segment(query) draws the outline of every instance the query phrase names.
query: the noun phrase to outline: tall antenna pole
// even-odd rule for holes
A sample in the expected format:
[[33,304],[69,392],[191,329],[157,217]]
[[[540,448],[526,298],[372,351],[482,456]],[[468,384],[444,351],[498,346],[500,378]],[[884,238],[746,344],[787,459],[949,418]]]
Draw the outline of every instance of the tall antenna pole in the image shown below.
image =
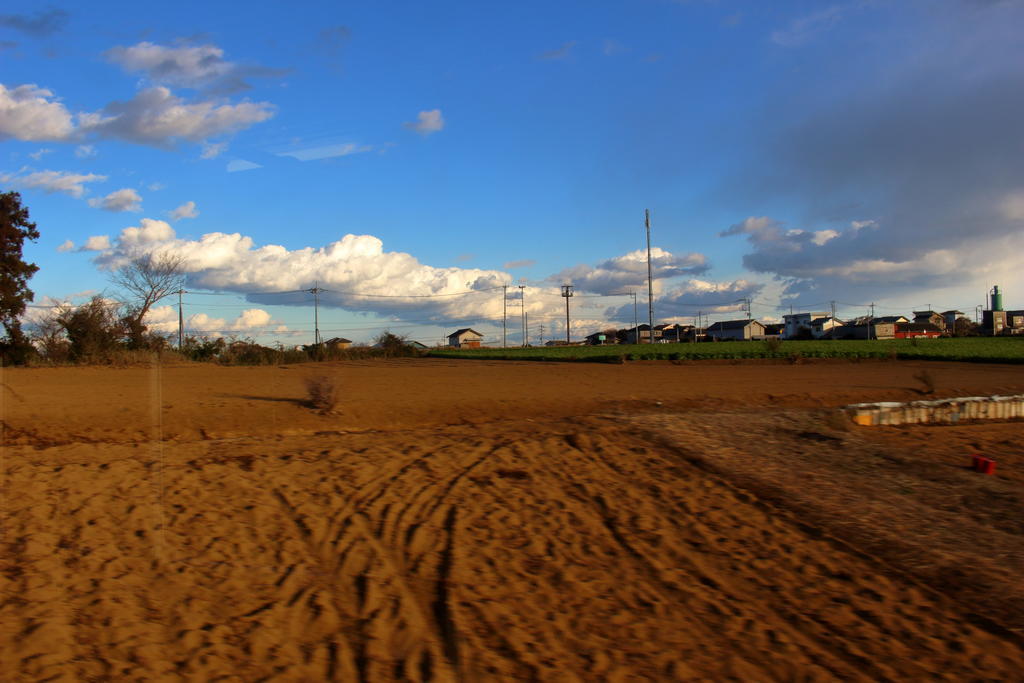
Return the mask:
[[636,342],[639,343],[638,317],[637,298],[637,294],[635,291],[631,291],[630,294],[633,300],[633,308],[634,314],[633,318],[634,326],[634,332],[636,336]]
[[650,233],[650,225],[649,210],[645,208],[645,222],[647,242],[648,287],[649,297],[648,307],[649,309],[649,343],[653,343],[653,284],[651,258]]
[[519,287],[521,291],[521,311],[523,339],[522,344],[523,348],[527,346],[527,331],[526,320],[525,297],[525,285],[520,284]]
[[507,284],[502,285],[503,295],[503,336],[502,338],[503,342],[502,347],[507,348],[507,323],[506,325],[507,317]]
[[573,285],[562,285],[562,295],[566,301],[566,343],[567,345],[571,343],[570,334],[569,302],[569,298],[573,296]]
[[183,342],[183,316],[182,299],[183,289],[179,288],[178,292],[179,300],[179,317],[178,342],[178,348],[180,352]]
[[314,295],[314,343],[317,347],[319,353],[319,346],[322,340],[319,329],[318,316],[319,295],[321,292],[328,291],[318,287],[318,281],[315,281],[314,287],[306,291]]

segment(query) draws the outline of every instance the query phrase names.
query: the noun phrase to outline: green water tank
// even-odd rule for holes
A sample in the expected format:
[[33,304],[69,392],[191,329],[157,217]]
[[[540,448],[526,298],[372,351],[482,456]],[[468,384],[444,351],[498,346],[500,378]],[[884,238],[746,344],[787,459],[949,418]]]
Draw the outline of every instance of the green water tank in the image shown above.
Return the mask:
[[994,286],[992,291],[991,310],[996,311],[1003,311],[1002,294],[1000,291],[998,286]]

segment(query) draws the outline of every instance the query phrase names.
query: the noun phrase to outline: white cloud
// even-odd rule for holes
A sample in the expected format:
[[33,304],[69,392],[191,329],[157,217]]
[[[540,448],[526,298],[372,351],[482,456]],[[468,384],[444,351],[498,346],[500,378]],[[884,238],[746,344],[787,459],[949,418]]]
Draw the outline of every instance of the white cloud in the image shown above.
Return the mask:
[[211,100],[188,103],[165,87],[153,87],[140,91],[131,100],[111,102],[99,113],[82,112],[73,117],[52,92],[33,85],[23,85],[10,89],[0,84],[0,139],[8,137],[26,141],[74,141],[88,135],[119,139],[135,143],[167,148],[181,140],[200,142],[207,138],[233,133],[273,117],[273,106],[266,102],[243,101],[236,104],[220,104]]
[[71,114],[51,91],[39,87],[33,84],[22,85],[9,89],[0,83],[0,139],[11,138],[26,141],[62,141],[71,137],[75,129]]
[[135,189],[128,188],[123,188],[110,193],[102,198],[97,198],[88,200],[89,206],[113,212],[137,212],[141,211],[141,206],[142,198]]
[[222,142],[214,143],[204,142],[200,158],[206,160],[213,159],[219,156],[226,150],[228,146],[226,142]]
[[[258,333],[271,325],[275,326],[274,332],[288,332],[287,326],[275,321],[267,311],[257,308],[244,311],[231,322],[224,318],[213,317],[204,312],[188,315],[184,322],[187,333],[216,338],[239,332]],[[152,308],[146,316],[145,322],[150,329],[163,334],[175,333],[178,328],[178,312],[176,306],[167,305]]]
[[[602,294],[621,292],[627,289],[638,289],[645,285],[647,278],[647,250],[637,250],[605,261],[595,266],[581,265],[564,270],[548,279],[555,281],[574,284],[577,288]],[[651,250],[651,261],[653,278],[657,280],[687,275],[693,275],[705,272],[709,267],[704,255],[697,253],[678,255],[654,246]]]
[[98,153],[94,145],[78,145],[75,150],[75,156],[78,158],[91,158],[97,156]]
[[193,87],[225,76],[234,66],[223,59],[224,50],[212,45],[166,47],[147,42],[142,42],[131,47],[117,46],[107,51],[103,56],[130,72],[144,72],[155,82],[160,82],[179,87]]
[[75,246],[74,242],[71,240],[67,240],[57,247],[57,252],[68,252],[74,250]]
[[118,46],[107,51],[105,55],[110,61],[120,65],[127,72],[144,73],[151,82],[186,88],[202,88],[222,94],[244,90],[250,87],[246,79],[252,77],[272,77],[284,75],[286,70],[236,64],[224,59],[224,50],[214,45],[180,45],[169,47],[147,42],[142,42],[130,47]]
[[236,132],[273,117],[273,108],[269,103],[244,101],[237,104],[217,104],[212,101],[187,103],[164,87],[154,87],[137,93],[130,101],[114,102],[106,106],[102,113],[81,116],[82,129],[104,136],[126,140],[140,144],[166,147],[181,139],[197,143],[211,137]]
[[420,111],[417,116],[417,121],[413,122],[407,122],[402,125],[407,128],[423,135],[428,135],[439,131],[444,128],[445,122],[440,109],[434,109],[432,110]]
[[309,147],[287,152],[281,152],[276,155],[291,157],[301,161],[306,161],[345,156],[373,151],[373,146],[369,145],[361,145],[349,142],[350,143],[333,144]]
[[170,216],[171,220],[191,219],[196,218],[199,214],[194,201],[188,201],[170,212]]
[[46,170],[19,175],[15,174],[0,174],[0,181],[24,188],[39,189],[49,194],[56,193],[62,193],[80,199],[86,192],[85,183],[106,181],[106,176],[94,174],[80,174],[62,171]]
[[262,168],[262,165],[257,163],[248,161],[243,159],[236,159],[229,162],[226,167],[227,172],[238,172]]
[[38,161],[44,156],[53,152],[53,150],[48,148],[42,148],[33,153],[29,153],[28,156],[37,161]]
[[98,236],[90,236],[82,247],[81,251],[103,251],[110,248],[111,244],[109,236],[105,235],[100,235]]

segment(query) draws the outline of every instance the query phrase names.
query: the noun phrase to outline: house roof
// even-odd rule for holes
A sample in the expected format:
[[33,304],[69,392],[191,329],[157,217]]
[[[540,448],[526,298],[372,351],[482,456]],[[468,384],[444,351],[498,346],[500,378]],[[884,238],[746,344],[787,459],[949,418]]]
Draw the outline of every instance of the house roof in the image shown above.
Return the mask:
[[784,314],[783,319],[804,317],[808,316],[812,318],[823,317],[828,317],[830,313],[826,312],[801,312],[803,313]]
[[719,321],[714,323],[706,329],[710,331],[711,330],[742,329],[748,325],[753,323],[762,324],[758,322],[760,321],[743,319],[741,320]]
[[333,344],[348,343],[352,343],[352,341],[348,339],[340,337],[336,337],[327,340],[322,343],[327,344]]
[[836,325],[845,325],[845,322],[837,318],[827,317],[823,318],[815,319],[812,323],[813,326],[820,326],[825,324],[831,321]]
[[449,335],[449,337],[458,336],[468,332],[472,332],[474,334],[478,336],[483,336],[482,334],[476,331],[471,328],[462,328],[457,330]]
[[943,316],[950,314],[959,315],[963,315],[965,314],[961,311],[957,310],[947,310],[942,313]]
[[913,311],[913,315],[916,317],[939,315],[936,311],[932,310],[927,310],[925,311]]
[[929,323],[921,323],[910,322],[906,323],[896,323],[897,330],[902,331],[926,331],[941,332],[942,330],[933,324]]

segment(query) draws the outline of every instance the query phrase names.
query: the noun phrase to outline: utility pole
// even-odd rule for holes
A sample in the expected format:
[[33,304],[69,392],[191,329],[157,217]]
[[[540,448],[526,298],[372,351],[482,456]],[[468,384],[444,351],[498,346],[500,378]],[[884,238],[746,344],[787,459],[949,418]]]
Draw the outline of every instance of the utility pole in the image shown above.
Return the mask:
[[502,347],[507,348],[507,324],[506,326],[507,318],[507,284],[502,284],[503,296],[503,334],[502,338],[503,342]]
[[520,284],[519,287],[521,291],[521,311],[523,334],[522,346],[527,347],[527,329],[526,320],[525,297],[525,285]]
[[566,343],[568,346],[571,342],[570,335],[569,300],[573,295],[573,285],[562,285],[562,292],[561,296],[565,298],[566,302]]
[[322,340],[320,334],[318,320],[318,313],[319,295],[321,292],[328,291],[318,287],[318,280],[312,289],[305,291],[312,293],[314,296],[314,329],[315,335],[314,344],[317,346],[319,354],[319,346]]
[[540,341],[540,346],[544,346],[544,326],[542,322],[539,327]]
[[639,343],[638,317],[637,298],[637,294],[635,291],[631,291],[630,294],[633,299],[633,306],[634,314],[633,318],[634,326],[634,332],[636,336],[637,343]]
[[528,337],[528,313],[524,313],[524,347],[529,345],[527,341]]
[[645,208],[645,223],[647,242],[648,287],[649,299],[648,303],[649,313],[649,343],[653,344],[653,284],[651,258],[650,233],[650,227],[649,210]]
[[179,311],[178,348],[180,352],[183,344],[183,313],[182,296],[185,290],[179,288],[178,292],[179,300]]
[[868,338],[870,341],[872,330],[873,324],[873,320],[875,316],[875,304],[873,301],[870,305],[871,313],[868,322]]
[[830,302],[831,308],[831,316],[834,322],[835,318],[835,310],[836,312],[835,306],[836,302],[834,300]]

